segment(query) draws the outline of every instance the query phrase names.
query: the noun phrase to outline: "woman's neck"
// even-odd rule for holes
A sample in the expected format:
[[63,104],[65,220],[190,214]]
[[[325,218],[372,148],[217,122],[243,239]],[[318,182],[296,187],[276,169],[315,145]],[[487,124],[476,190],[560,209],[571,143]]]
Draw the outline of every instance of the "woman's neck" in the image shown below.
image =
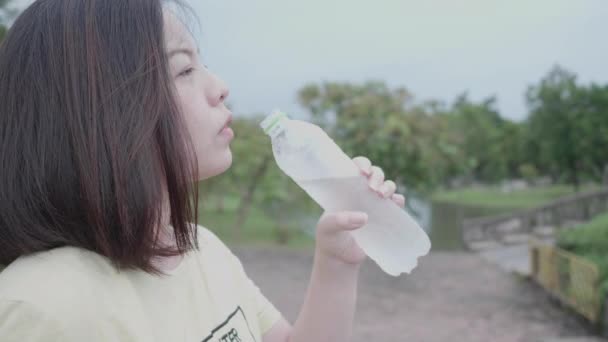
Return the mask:
[[[180,255],[155,258],[153,262],[161,271],[165,272],[169,272],[175,270],[181,263],[183,259],[183,255]],[[160,229],[158,238],[158,242],[159,246],[163,247],[176,248],[176,244],[175,237],[172,226],[168,225],[164,225],[162,229]]]

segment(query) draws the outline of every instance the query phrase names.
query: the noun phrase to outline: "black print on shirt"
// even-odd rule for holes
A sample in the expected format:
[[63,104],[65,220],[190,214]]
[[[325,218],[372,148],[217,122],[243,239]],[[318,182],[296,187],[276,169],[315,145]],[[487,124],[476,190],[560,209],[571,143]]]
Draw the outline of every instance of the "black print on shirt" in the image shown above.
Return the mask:
[[238,332],[236,329],[232,328],[229,332],[223,335],[220,339],[223,342],[242,342],[238,334]]
[[230,314],[226,320],[215,328],[213,330],[210,335],[205,338],[202,342],[258,342],[255,338],[252,332],[246,317],[240,305],[234,312]]

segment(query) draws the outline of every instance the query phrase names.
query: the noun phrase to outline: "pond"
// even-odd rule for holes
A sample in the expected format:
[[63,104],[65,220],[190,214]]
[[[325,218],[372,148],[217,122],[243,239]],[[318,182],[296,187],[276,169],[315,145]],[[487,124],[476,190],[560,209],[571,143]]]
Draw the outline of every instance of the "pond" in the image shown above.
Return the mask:
[[[460,223],[464,219],[504,213],[510,211],[507,209],[498,209],[468,206],[444,202],[433,202],[426,198],[410,194],[407,199],[408,207],[408,211],[411,215],[424,229],[430,237],[433,251],[449,251],[464,250],[461,235]],[[307,211],[297,210],[307,213],[294,221],[294,213],[288,212],[289,221],[297,222],[297,226],[305,231],[309,236],[314,237],[314,228],[322,210],[317,208],[312,215],[308,209]]]
[[409,196],[408,201],[409,211],[417,220],[430,236],[432,244],[432,250],[437,251],[444,251],[463,250],[464,248],[461,237],[460,222],[464,219],[504,213],[505,209],[498,209],[466,206],[458,204],[439,202],[432,202],[426,199],[413,196]]

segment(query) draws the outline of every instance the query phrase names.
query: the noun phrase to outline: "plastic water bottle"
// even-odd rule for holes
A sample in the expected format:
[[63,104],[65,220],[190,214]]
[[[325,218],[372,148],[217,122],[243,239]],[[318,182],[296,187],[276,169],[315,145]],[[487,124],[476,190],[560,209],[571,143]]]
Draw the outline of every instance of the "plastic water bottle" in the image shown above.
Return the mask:
[[291,178],[304,190],[325,210],[329,212],[347,210],[367,212],[369,219],[364,227],[351,232],[358,245],[387,273],[394,276],[404,273],[410,273],[417,265],[417,259],[430,251],[430,241],[426,233],[408,213],[389,199],[382,198],[369,189],[367,177],[362,176],[359,168],[321,128],[308,122],[289,119],[285,113],[275,111],[265,118],[259,126],[271,137],[273,153],[279,168]]

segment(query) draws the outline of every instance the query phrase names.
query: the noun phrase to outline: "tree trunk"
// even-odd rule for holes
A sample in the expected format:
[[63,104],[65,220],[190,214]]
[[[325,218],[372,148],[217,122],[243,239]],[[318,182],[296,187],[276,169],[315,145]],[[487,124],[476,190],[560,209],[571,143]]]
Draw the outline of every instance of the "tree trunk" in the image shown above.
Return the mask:
[[575,160],[570,159],[569,163],[568,164],[570,167],[571,179],[574,186],[575,192],[578,193],[579,191],[580,186],[579,171],[579,166],[577,161]]
[[212,192],[213,184],[212,182],[207,181],[203,184],[205,185],[200,185],[200,182],[198,186],[199,186],[198,190],[199,202],[199,207],[201,210],[207,206],[212,196],[211,197]]
[[253,196],[258,185],[260,181],[264,175],[268,167],[271,157],[272,156],[268,155],[262,161],[254,173],[251,178],[248,186],[242,196],[237,213],[237,219],[234,231],[240,233],[242,231],[242,227],[246,219],[253,200]]
[[608,164],[605,164],[604,166],[602,183],[604,186],[608,186]]
[[225,210],[225,200],[224,202],[225,196],[221,194],[220,194],[217,199],[217,210],[219,213],[223,213]]

